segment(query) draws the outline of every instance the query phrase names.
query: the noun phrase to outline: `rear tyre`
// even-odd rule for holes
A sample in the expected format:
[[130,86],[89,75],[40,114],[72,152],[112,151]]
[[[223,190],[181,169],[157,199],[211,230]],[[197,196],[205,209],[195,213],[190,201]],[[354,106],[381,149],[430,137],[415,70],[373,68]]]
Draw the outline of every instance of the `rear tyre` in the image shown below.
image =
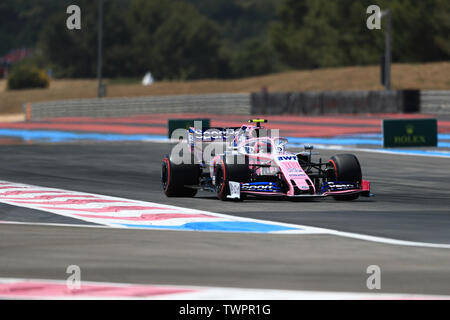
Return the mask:
[[167,197],[194,197],[197,193],[197,189],[186,187],[190,185],[195,186],[199,184],[200,166],[196,164],[176,164],[171,161],[169,156],[167,154],[163,160],[162,164],[161,175],[161,179],[162,185],[164,192]]
[[[248,158],[243,159],[239,159],[238,156],[229,156],[225,157],[221,157],[216,163],[215,168],[215,183],[216,191],[218,199],[224,201],[228,200],[227,196],[230,195],[229,183],[230,181],[239,182],[245,182],[249,181],[250,175],[248,162]],[[241,200],[245,199],[247,195],[241,195]],[[238,160],[242,161],[245,163],[238,162]]]
[[[329,161],[329,166],[333,169],[335,181],[344,182],[350,182],[354,183],[361,184],[362,178],[362,174],[360,164],[356,156],[352,154],[337,154],[339,155],[332,156]],[[352,194],[348,195],[333,196],[335,200],[342,201],[351,201],[357,199],[359,196],[359,194]]]

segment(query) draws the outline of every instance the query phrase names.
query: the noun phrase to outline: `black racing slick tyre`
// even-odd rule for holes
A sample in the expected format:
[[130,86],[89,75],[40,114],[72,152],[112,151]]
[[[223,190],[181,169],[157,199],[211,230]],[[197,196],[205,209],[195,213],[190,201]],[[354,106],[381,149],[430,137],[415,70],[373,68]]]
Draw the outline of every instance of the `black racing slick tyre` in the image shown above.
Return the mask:
[[[225,201],[228,199],[227,196],[230,195],[229,183],[230,181],[239,182],[247,182],[250,178],[250,174],[248,162],[248,157],[243,160],[244,163],[238,162],[238,156],[228,156],[226,157],[222,157],[216,162],[214,171],[216,192],[218,199]],[[245,195],[241,194],[241,200],[244,200]]]
[[200,168],[199,164],[176,164],[171,161],[169,156],[167,154],[163,159],[161,171],[161,180],[164,193],[168,197],[194,197],[197,193],[198,189],[187,187],[188,186],[196,186],[199,184]]
[[[346,182],[350,182],[354,183],[361,184],[362,180],[362,173],[361,169],[360,164],[356,156],[352,154],[337,154],[339,155],[332,156],[329,161],[329,166],[333,169],[335,181]],[[359,194],[352,194],[348,195],[333,196],[335,200],[344,201],[351,201],[357,199],[359,196]]]

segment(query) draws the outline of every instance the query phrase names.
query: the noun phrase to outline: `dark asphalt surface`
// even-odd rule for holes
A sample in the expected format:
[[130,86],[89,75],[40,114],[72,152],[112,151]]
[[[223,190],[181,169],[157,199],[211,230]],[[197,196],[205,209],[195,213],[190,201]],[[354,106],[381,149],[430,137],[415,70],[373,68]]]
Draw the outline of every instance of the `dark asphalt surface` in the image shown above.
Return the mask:
[[[95,281],[180,284],[312,290],[366,291],[366,267],[372,264],[380,265],[382,272],[382,291],[439,294],[450,294],[450,251],[445,249],[403,247],[325,235],[268,235],[211,233],[144,230],[123,230],[18,225],[0,225],[0,277],[54,278],[66,279],[65,269],[70,264],[81,265],[84,279]],[[86,143],[82,144],[56,144],[0,146],[0,180],[4,180],[176,205],[234,215],[327,228],[404,240],[450,244],[450,159],[440,158],[400,156],[355,152],[360,160],[365,178],[371,181],[376,197],[349,202],[337,202],[331,199],[309,202],[272,201],[219,202],[212,194],[202,192],[195,198],[168,199],[162,194],[159,181],[160,160],[170,149],[170,145],[155,143]],[[0,205],[0,220],[74,224],[72,219],[34,210]],[[320,151],[324,159],[337,152]]]

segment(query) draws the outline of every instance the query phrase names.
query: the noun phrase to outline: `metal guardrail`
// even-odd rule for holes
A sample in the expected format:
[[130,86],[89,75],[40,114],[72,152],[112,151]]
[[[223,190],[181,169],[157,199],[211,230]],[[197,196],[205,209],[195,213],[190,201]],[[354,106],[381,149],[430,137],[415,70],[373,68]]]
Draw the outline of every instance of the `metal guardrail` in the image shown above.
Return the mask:
[[433,114],[438,113],[445,113],[450,114],[450,91],[441,90],[437,91],[421,91],[421,113],[429,113]]
[[163,96],[119,98],[85,99],[75,100],[55,101],[40,103],[25,104],[23,108],[28,120],[36,120],[57,117],[117,117],[144,114],[167,113],[203,113],[250,115],[250,98],[249,94],[207,94],[205,95],[185,95]]

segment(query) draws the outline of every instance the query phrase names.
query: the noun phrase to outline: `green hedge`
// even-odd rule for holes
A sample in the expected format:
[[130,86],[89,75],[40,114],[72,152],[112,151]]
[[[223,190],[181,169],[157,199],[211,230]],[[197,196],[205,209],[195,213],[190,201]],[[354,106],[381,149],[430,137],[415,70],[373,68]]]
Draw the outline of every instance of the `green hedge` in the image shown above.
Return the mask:
[[8,89],[13,90],[23,89],[38,88],[48,88],[50,80],[44,70],[41,70],[35,67],[23,66],[19,66],[13,69],[8,78]]

